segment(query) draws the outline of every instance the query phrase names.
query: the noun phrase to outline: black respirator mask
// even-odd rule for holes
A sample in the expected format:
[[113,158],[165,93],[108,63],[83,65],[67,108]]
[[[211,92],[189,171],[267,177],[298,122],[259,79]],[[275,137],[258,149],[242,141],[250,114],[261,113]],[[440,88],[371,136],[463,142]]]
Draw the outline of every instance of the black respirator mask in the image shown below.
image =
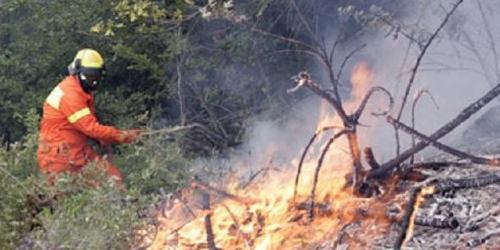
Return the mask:
[[102,76],[88,75],[87,75],[83,73],[79,73],[78,76],[79,79],[83,88],[86,92],[90,92],[96,90],[98,86],[99,86],[101,82],[103,77]]

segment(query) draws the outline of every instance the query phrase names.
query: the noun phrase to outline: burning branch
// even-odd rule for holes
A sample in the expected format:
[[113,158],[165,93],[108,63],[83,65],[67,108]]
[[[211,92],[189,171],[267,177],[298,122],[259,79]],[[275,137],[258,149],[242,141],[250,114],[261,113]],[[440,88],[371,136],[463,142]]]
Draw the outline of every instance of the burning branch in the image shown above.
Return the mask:
[[404,214],[402,218],[401,227],[400,231],[397,238],[394,248],[398,250],[403,246],[412,235],[416,216],[416,214],[420,205],[424,200],[424,195],[434,194],[435,190],[434,186],[430,186],[428,187],[417,187],[413,188],[410,194],[410,198],[408,203]]
[[[443,126],[434,133],[428,137],[435,142],[446,135],[458,126],[465,121],[500,94],[500,84],[496,86],[482,97],[467,107],[452,120]],[[399,167],[400,164],[416,153],[427,147],[429,144],[429,142],[423,141],[408,149],[393,159],[385,163],[378,169],[372,171],[368,174],[367,178],[379,178],[385,176],[392,170]]]
[[399,129],[400,129],[409,134],[423,141],[428,143],[441,150],[462,159],[467,159],[474,163],[478,164],[496,166],[500,166],[500,159],[497,158],[491,159],[475,156],[451,147],[436,141],[421,133],[417,131],[398,121],[390,116],[386,117],[387,122]]
[[319,172],[321,168],[324,158],[330,147],[333,142],[340,137],[345,134],[351,132],[347,130],[343,130],[331,137],[329,141],[326,143],[325,147],[322,152],[318,161],[317,168],[316,166],[314,177],[313,186],[312,188],[310,197],[311,203],[309,214],[310,219],[312,220],[314,216],[315,195],[317,183],[319,178]]
[[256,178],[260,175],[262,175],[270,171],[270,170],[274,170],[278,172],[280,171],[280,169],[271,167],[267,167],[259,170],[249,178],[249,179],[246,183],[241,186],[241,189],[245,189],[253,183]]
[[327,126],[329,127],[324,127],[316,131],[310,139],[303,152],[300,159],[295,179],[294,188],[294,193],[293,200],[295,203],[295,200],[297,192],[297,188],[299,181],[300,176],[303,163],[306,155],[310,147],[317,137],[320,134],[328,130],[332,130],[339,127],[333,126]]
[[196,176],[192,178],[191,184],[193,188],[198,188],[207,192],[211,192],[216,194],[225,198],[228,198],[243,204],[246,205],[251,201],[247,198],[243,198],[227,192],[223,190],[213,187],[206,183],[202,181],[197,177]]
[[218,250],[218,249],[215,244],[215,239],[212,226],[211,219],[210,201],[210,197],[208,193],[203,193],[202,196],[202,207],[206,214],[204,219],[206,232],[207,234],[207,246],[209,250]]

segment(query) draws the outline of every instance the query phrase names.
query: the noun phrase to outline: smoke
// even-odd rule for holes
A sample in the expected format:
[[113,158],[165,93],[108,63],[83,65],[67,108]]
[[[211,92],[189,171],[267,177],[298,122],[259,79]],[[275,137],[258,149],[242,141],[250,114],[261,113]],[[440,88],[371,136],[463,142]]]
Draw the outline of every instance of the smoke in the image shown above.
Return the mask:
[[[418,91],[425,89],[431,93],[438,106],[427,95],[421,98],[415,110],[416,129],[426,134],[431,134],[454,117],[469,104],[479,98],[500,80],[500,76],[497,62],[500,58],[493,52],[500,49],[493,41],[500,41],[500,31],[493,25],[500,22],[499,17],[495,16],[495,10],[500,10],[500,2],[493,0],[480,1],[466,1],[461,4],[439,35],[430,46],[424,57],[403,113],[402,121],[410,126],[413,99]],[[317,128],[320,117],[320,97],[312,96],[297,103],[278,119],[274,116],[262,115],[249,120],[244,144],[237,149],[229,160],[224,162],[228,166],[237,167],[251,174],[266,166],[283,166],[295,168],[301,153],[310,138]],[[372,71],[373,77],[368,86],[383,86],[393,94],[396,102],[391,114],[396,117],[412,69],[420,52],[420,48],[402,35],[392,31],[389,36],[386,29],[380,29],[376,32],[370,32],[356,43],[366,43],[366,47],[352,58],[344,70],[341,89],[343,99],[347,102],[353,101],[356,107],[356,101],[350,93],[352,87],[349,80],[354,67],[360,63],[367,63]],[[455,2],[446,0],[438,1],[423,0],[410,2],[402,9],[394,23],[401,26],[404,32],[412,33],[424,43],[440,24]],[[369,113],[387,108],[387,97],[377,94],[369,104],[358,128],[361,147],[372,146],[379,163],[394,157],[396,148],[393,128],[381,117],[374,117]],[[447,136],[442,141],[456,146],[466,144],[462,139],[463,130],[489,108],[491,104],[481,112]],[[338,27],[323,26],[325,34],[330,34],[326,44],[335,42]],[[339,65],[352,47],[357,45],[353,43],[341,48],[336,61]],[[313,76],[327,88],[328,83],[320,68],[308,69],[317,74]],[[317,155],[326,140],[324,138],[313,146],[310,155]],[[410,137],[402,133],[401,150],[410,147]],[[428,157],[436,155],[437,151],[429,147],[421,153],[418,157]]]
[[[499,8],[498,1],[489,0],[487,1],[466,1],[459,6],[437,38],[430,46],[423,59],[403,115],[403,120],[406,124],[410,124],[412,103],[416,93],[420,90],[425,89],[429,90],[439,106],[438,110],[430,97],[421,98],[415,111],[416,123],[416,128],[427,135],[433,132],[457,115],[462,109],[477,99],[498,82],[498,67],[495,62],[499,59],[494,52],[499,46],[493,43],[500,38],[500,30],[492,28],[494,24],[500,21],[494,14],[494,10]],[[367,56],[370,60],[376,74],[375,83],[386,87],[392,92],[396,100],[396,112],[400,105],[403,93],[420,50],[417,46],[413,45],[408,49],[409,41],[400,35],[396,40],[386,37],[382,34],[377,34],[367,38],[368,47],[360,59]],[[416,1],[401,21],[406,24],[411,24],[431,34],[440,24],[449,10],[456,1]],[[373,121],[372,129],[363,129],[366,134],[363,138],[370,137],[370,142],[382,157],[390,157],[394,140],[390,127],[381,119]],[[460,140],[463,130],[474,120],[472,119],[444,138],[444,142],[455,144],[467,143]],[[436,152],[427,150],[423,155],[430,155]],[[408,136],[403,145],[403,149],[408,146]],[[492,105],[473,117],[475,119]]]

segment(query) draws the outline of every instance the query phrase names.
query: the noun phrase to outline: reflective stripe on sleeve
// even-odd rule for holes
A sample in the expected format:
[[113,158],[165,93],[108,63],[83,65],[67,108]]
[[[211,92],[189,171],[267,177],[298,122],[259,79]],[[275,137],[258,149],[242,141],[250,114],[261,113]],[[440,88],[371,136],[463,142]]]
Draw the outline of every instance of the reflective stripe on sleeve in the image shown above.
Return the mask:
[[60,102],[64,94],[63,90],[58,86],[54,88],[47,98],[46,101],[48,104],[57,110],[59,110]]
[[91,114],[90,109],[87,107],[86,107],[74,113],[68,117],[68,121],[71,123],[75,123],[76,122],[80,119],[87,115]]

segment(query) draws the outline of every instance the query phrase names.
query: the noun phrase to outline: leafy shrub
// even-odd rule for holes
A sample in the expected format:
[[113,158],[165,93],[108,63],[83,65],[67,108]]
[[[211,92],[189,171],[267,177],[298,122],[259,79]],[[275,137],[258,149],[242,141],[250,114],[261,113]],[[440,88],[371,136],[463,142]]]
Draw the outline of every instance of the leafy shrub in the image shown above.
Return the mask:
[[47,179],[39,173],[36,160],[36,153],[38,137],[38,114],[33,110],[19,118],[29,131],[20,141],[7,147],[0,147],[0,183],[2,190],[0,194],[0,249],[23,247],[38,249],[129,249],[134,243],[134,231],[147,222],[140,214],[161,199],[165,193],[171,192],[182,186],[189,172],[189,161],[182,157],[175,141],[156,138],[149,138],[137,144],[117,147],[117,153],[113,161],[122,171],[125,177],[126,189],[116,187],[113,181],[108,179],[105,173],[93,164],[86,166],[83,171],[75,175],[61,175],[53,185],[48,185]]

